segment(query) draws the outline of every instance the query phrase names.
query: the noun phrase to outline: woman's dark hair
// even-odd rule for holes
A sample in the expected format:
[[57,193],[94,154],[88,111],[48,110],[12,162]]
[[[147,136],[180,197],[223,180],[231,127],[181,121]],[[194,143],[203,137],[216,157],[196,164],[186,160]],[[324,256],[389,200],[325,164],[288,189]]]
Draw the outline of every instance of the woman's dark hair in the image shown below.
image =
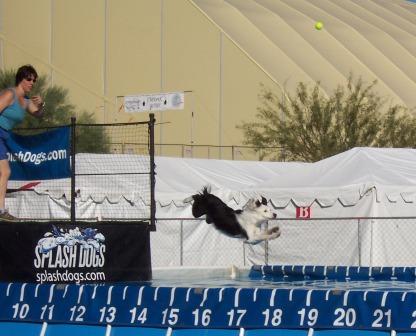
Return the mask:
[[28,65],[21,66],[16,72],[15,83],[16,87],[23,79],[30,77],[28,76],[33,76],[35,80],[36,78],[37,80],[38,75],[36,71],[33,66],[28,64]]

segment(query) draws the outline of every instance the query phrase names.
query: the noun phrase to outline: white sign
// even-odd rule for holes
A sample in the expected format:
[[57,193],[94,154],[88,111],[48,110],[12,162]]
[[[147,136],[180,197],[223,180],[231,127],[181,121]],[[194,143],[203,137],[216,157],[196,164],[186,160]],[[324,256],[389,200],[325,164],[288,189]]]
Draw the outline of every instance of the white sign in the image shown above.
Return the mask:
[[136,95],[124,96],[124,106],[125,112],[145,112],[154,111],[175,110],[179,110],[184,109],[184,92],[174,92],[172,93],[160,93],[156,94]]

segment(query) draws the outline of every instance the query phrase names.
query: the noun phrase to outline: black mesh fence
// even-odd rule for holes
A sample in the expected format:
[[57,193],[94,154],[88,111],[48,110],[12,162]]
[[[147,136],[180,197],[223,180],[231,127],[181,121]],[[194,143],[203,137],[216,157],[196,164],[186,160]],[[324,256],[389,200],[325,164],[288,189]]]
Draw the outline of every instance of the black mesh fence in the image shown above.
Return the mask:
[[[71,125],[61,126],[70,128],[70,139],[67,150],[70,162],[70,177],[55,179],[44,179],[37,181],[9,181],[9,188],[6,202],[10,212],[15,214],[18,218],[28,220],[69,220],[73,222],[77,220],[134,221],[148,221],[154,226],[155,203],[154,198],[154,118],[151,114],[149,121],[143,122],[116,124],[79,124],[73,119]],[[59,128],[51,128],[23,129],[16,130],[21,135],[32,135]],[[30,187],[22,189],[22,185]]]

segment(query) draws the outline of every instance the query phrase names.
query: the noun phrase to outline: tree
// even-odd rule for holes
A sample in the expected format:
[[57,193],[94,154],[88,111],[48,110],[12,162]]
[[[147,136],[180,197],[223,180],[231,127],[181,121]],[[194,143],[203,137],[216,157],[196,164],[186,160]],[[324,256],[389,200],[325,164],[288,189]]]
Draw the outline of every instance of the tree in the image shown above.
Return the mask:
[[[36,118],[28,114],[15,132],[27,134],[43,132],[45,127],[69,125],[71,121],[71,117],[77,115],[75,106],[69,102],[68,94],[68,90],[62,87],[55,85],[48,86],[47,81],[45,76],[40,75],[30,95],[41,95],[46,103],[41,118]],[[78,130],[76,134],[77,142],[76,148],[77,152],[109,153],[109,140],[103,128],[99,127],[77,127]],[[15,86],[15,76],[16,70],[0,70],[0,90]],[[96,123],[92,114],[82,110],[77,119],[77,123],[90,124]],[[30,131],[23,129],[29,129],[34,129]]]
[[258,148],[274,146],[284,148],[280,152],[258,149],[262,159],[267,157],[276,160],[286,159],[309,162],[313,162],[328,157],[355,147],[413,147],[416,143],[416,118],[409,110],[402,106],[394,105],[387,108],[387,112],[382,112],[385,107],[387,100],[379,96],[375,90],[376,81],[365,85],[361,78],[355,80],[351,74],[347,81],[346,87],[338,86],[331,96],[327,96],[322,92],[319,81],[311,88],[303,82],[298,84],[296,93],[293,97],[289,95],[286,100],[280,98],[275,94],[263,86],[260,95],[261,104],[258,108],[256,116],[258,120],[254,122],[244,122],[236,127],[244,131],[245,143]]

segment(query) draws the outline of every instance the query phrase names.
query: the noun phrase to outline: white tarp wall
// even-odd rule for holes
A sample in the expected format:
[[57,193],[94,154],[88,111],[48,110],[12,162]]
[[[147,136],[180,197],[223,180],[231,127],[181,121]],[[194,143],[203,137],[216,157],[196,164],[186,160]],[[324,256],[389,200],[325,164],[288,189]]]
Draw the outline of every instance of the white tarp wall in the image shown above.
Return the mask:
[[[416,151],[412,149],[390,149],[357,148],[315,163],[248,162],[217,160],[156,157],[156,179],[157,231],[152,234],[152,257],[154,266],[184,265],[189,266],[214,266],[245,265],[255,263],[351,265],[397,266],[415,264],[416,256],[413,247],[416,243],[416,220],[410,217],[416,216]],[[191,205],[183,203],[183,199],[197,192],[208,184],[212,186],[212,191],[234,209],[241,208],[250,197],[263,195],[271,201],[278,216],[277,222],[281,227],[283,236],[266,244],[245,247],[240,241],[223,236],[203,221],[192,220]],[[77,216],[86,219],[108,219],[116,213],[118,218],[143,218],[150,200],[135,190],[139,182],[127,176],[107,176],[108,183],[104,189],[91,176],[77,184],[80,192],[77,202]],[[38,218],[38,211],[42,212],[42,218],[69,218],[69,181],[41,181],[34,191],[17,193],[6,200],[11,212],[26,218]],[[93,173],[103,173],[107,160],[116,160],[123,166],[123,160],[135,160],[135,155],[113,155],[79,154],[76,161],[86,171]],[[300,207],[304,207],[310,215],[311,220],[295,220]],[[19,183],[11,181],[10,187],[17,187]],[[364,219],[369,217],[387,217],[384,219]],[[36,217],[32,216],[36,206]]]

